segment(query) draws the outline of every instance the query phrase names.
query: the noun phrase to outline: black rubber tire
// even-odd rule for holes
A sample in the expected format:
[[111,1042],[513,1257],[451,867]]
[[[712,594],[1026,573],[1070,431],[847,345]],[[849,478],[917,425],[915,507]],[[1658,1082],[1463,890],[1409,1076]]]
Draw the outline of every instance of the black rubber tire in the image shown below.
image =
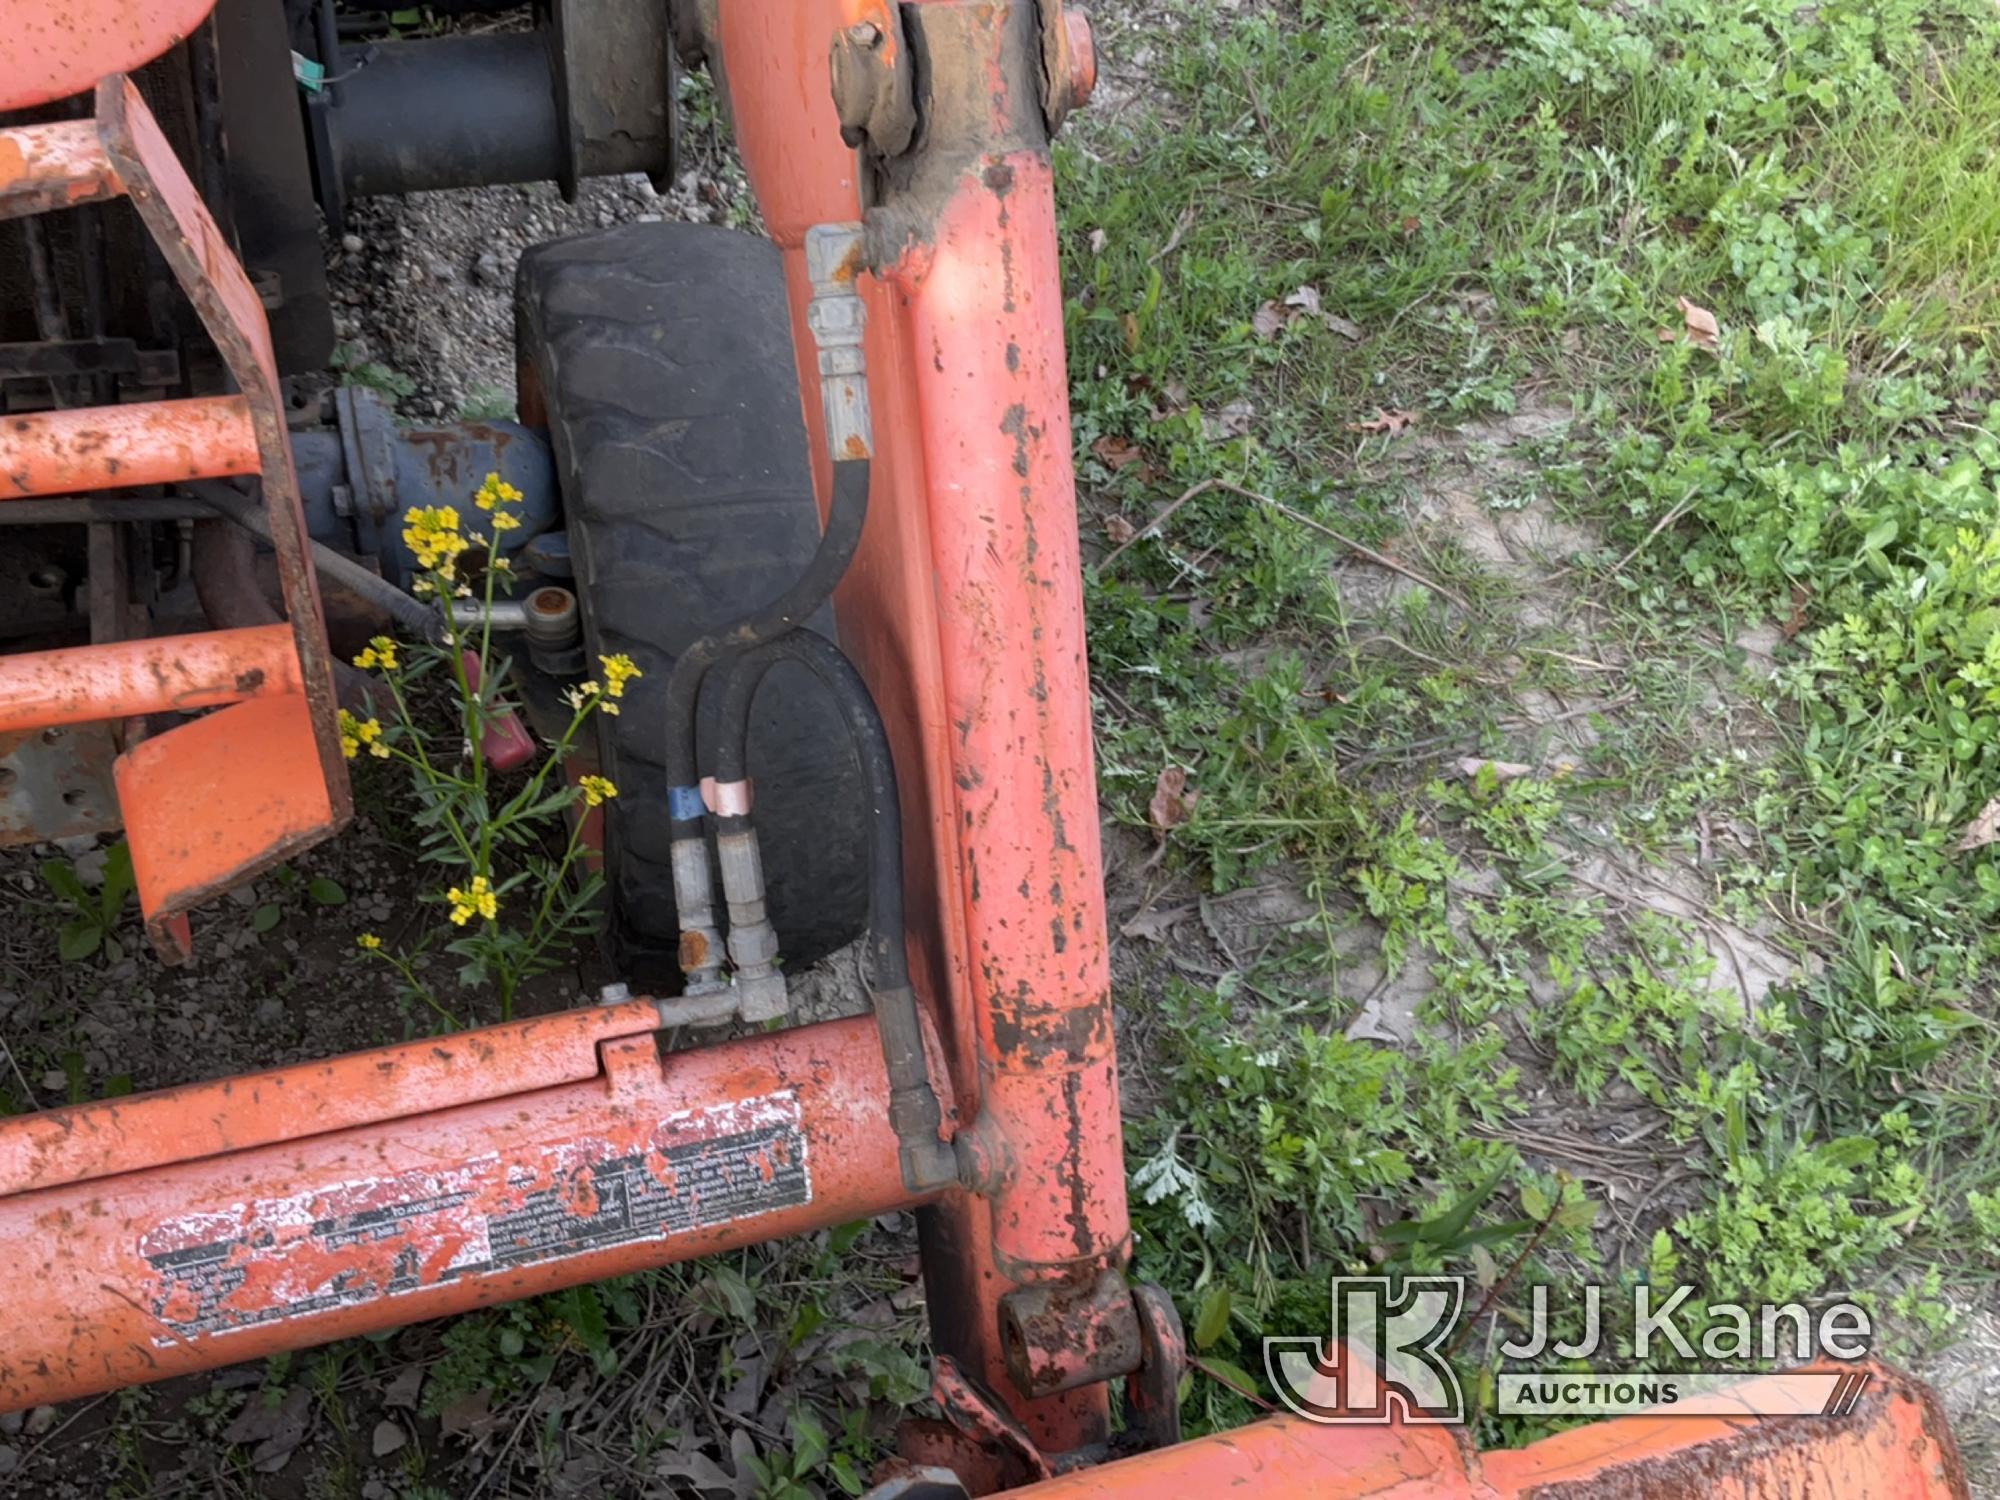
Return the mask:
[[[628,688],[620,716],[598,718],[600,754],[620,793],[608,806],[606,865],[617,955],[629,975],[655,984],[675,978],[678,929],[670,873],[663,689],[676,652],[777,595],[804,566],[820,536],[780,256],[768,240],[715,226],[649,222],[533,246],[521,259],[516,285],[517,346],[524,369],[524,417],[539,403],[551,433],[586,636],[591,655],[628,652],[646,674]],[[771,913],[788,967],[801,967],[851,941],[866,925],[866,793],[837,705],[810,673],[790,665],[771,672],[755,703],[748,754]],[[830,609],[810,622],[822,635],[834,636]]]

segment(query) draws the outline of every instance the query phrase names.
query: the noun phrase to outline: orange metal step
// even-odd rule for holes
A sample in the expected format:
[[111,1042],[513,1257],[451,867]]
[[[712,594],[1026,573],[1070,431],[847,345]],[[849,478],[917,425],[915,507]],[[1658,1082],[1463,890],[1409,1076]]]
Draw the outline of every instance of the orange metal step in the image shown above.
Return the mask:
[[123,193],[123,185],[105,150],[94,119],[82,119],[12,127],[0,131],[0,218],[25,216],[115,197]]
[[186,713],[273,694],[298,695],[303,691],[293,631],[288,625],[268,625],[0,656],[0,734],[171,712]]
[[186,914],[204,901],[271,868],[316,843],[344,823],[346,812],[331,801],[306,697],[292,693],[239,702],[142,742],[120,756],[113,770],[148,932],[164,962],[183,962],[190,952]]
[[260,460],[249,401],[241,395],[229,395],[15,415],[0,421],[0,501],[259,473]]

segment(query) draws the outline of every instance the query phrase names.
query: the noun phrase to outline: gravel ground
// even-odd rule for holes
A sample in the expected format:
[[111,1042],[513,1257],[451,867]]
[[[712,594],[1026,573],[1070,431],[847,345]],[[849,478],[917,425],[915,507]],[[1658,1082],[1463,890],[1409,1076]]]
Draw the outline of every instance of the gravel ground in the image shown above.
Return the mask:
[[413,418],[512,413],[515,384],[513,285],[518,258],[531,245],[631,222],[684,221],[752,226],[756,218],[746,182],[731,156],[710,136],[683,144],[683,168],[664,192],[641,174],[582,183],[576,203],[566,203],[554,184],[485,187],[362,201],[354,208],[346,234],[328,248],[339,362],[351,375],[378,381],[385,370],[401,395],[400,376],[414,387],[401,397],[401,410]]

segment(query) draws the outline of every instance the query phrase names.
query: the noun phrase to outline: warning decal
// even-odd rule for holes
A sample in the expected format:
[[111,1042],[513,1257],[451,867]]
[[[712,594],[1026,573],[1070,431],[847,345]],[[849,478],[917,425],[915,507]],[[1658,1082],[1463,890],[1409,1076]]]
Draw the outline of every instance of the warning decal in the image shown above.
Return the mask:
[[704,1109],[677,1112],[626,1139],[576,1138],[448,1166],[335,1184],[164,1221],[142,1236],[138,1251],[153,1269],[150,1309],[166,1327],[156,1346],[421,1290],[460,1277],[565,1259],[619,1245],[674,1236],[813,1201],[805,1140],[796,1095],[785,1091]]

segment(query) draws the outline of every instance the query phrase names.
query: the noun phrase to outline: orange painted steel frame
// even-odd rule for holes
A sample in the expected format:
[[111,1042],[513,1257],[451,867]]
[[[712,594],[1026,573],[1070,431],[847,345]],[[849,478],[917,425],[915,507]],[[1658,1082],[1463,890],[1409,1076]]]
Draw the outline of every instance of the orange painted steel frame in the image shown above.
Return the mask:
[[[929,116],[917,150],[934,164],[906,239],[860,279],[877,447],[868,529],[836,605],[843,641],[880,703],[902,776],[914,980],[940,1026],[980,1195],[954,1195],[925,1213],[922,1227],[934,1342],[1012,1404],[1039,1446],[1056,1453],[1096,1443],[1108,1436],[1108,1395],[1102,1383],[1030,1401],[1010,1381],[1000,1331],[1000,1299],[1023,1285],[1087,1286],[1103,1267],[1124,1265],[1129,1241],[1112,1031],[1052,176],[1033,75],[1035,7],[932,0],[903,12],[952,13],[966,74],[990,79],[983,118]],[[720,0],[708,44],[724,75],[738,143],[767,225],[784,253],[803,390],[812,388],[815,355],[805,333],[804,232],[815,223],[859,220],[896,212],[895,203],[864,204],[857,154],[843,143],[827,84],[829,41],[844,28],[872,22],[897,35],[876,0]],[[819,412],[804,403],[824,500],[830,468]]]
[[95,82],[93,115],[86,119],[0,129],[0,216],[50,212],[110,196],[126,195],[206,330],[241,394],[17,415],[0,424],[0,503],[23,497],[240,475],[259,475],[288,624],[281,628],[132,643],[109,621],[92,621],[108,637],[85,649],[0,658],[0,727],[19,732],[93,721],[132,722],[148,712],[227,708],[128,747],[113,771],[148,933],[164,960],[184,960],[192,949],[188,911],[336,831],[346,823],[352,804],[336,726],[331,664],[269,332],[259,295],[131,80],[78,71],[92,54],[83,37],[101,47],[98,67],[116,66],[144,44],[163,50],[206,14],[210,0],[135,7],[118,0],[42,1],[28,6],[0,59],[0,108],[16,107]]
[[910,1206],[883,1103],[889,1088],[873,1018],[860,1016],[662,1057],[657,1006],[638,1000],[379,1050],[323,1063],[0,1122],[0,1257],[16,1274],[0,1326],[0,1410],[18,1409],[499,1302]]
[[[1936,1397],[1927,1386],[1871,1363],[1869,1385],[1849,1418],[1636,1416],[1579,1427],[1514,1451],[1477,1453],[1458,1429],[1436,1426],[1316,1424],[1288,1415],[1008,1492],[1020,1500],[1082,1500],[1086,1497],[1335,1496],[1403,1497],[1407,1500],[1594,1500],[1646,1496],[1662,1500],[1752,1500],[1820,1496],[1836,1500],[1918,1500],[1968,1495],[1967,1479]],[[1754,1399],[1754,1380],[1738,1392]]]

